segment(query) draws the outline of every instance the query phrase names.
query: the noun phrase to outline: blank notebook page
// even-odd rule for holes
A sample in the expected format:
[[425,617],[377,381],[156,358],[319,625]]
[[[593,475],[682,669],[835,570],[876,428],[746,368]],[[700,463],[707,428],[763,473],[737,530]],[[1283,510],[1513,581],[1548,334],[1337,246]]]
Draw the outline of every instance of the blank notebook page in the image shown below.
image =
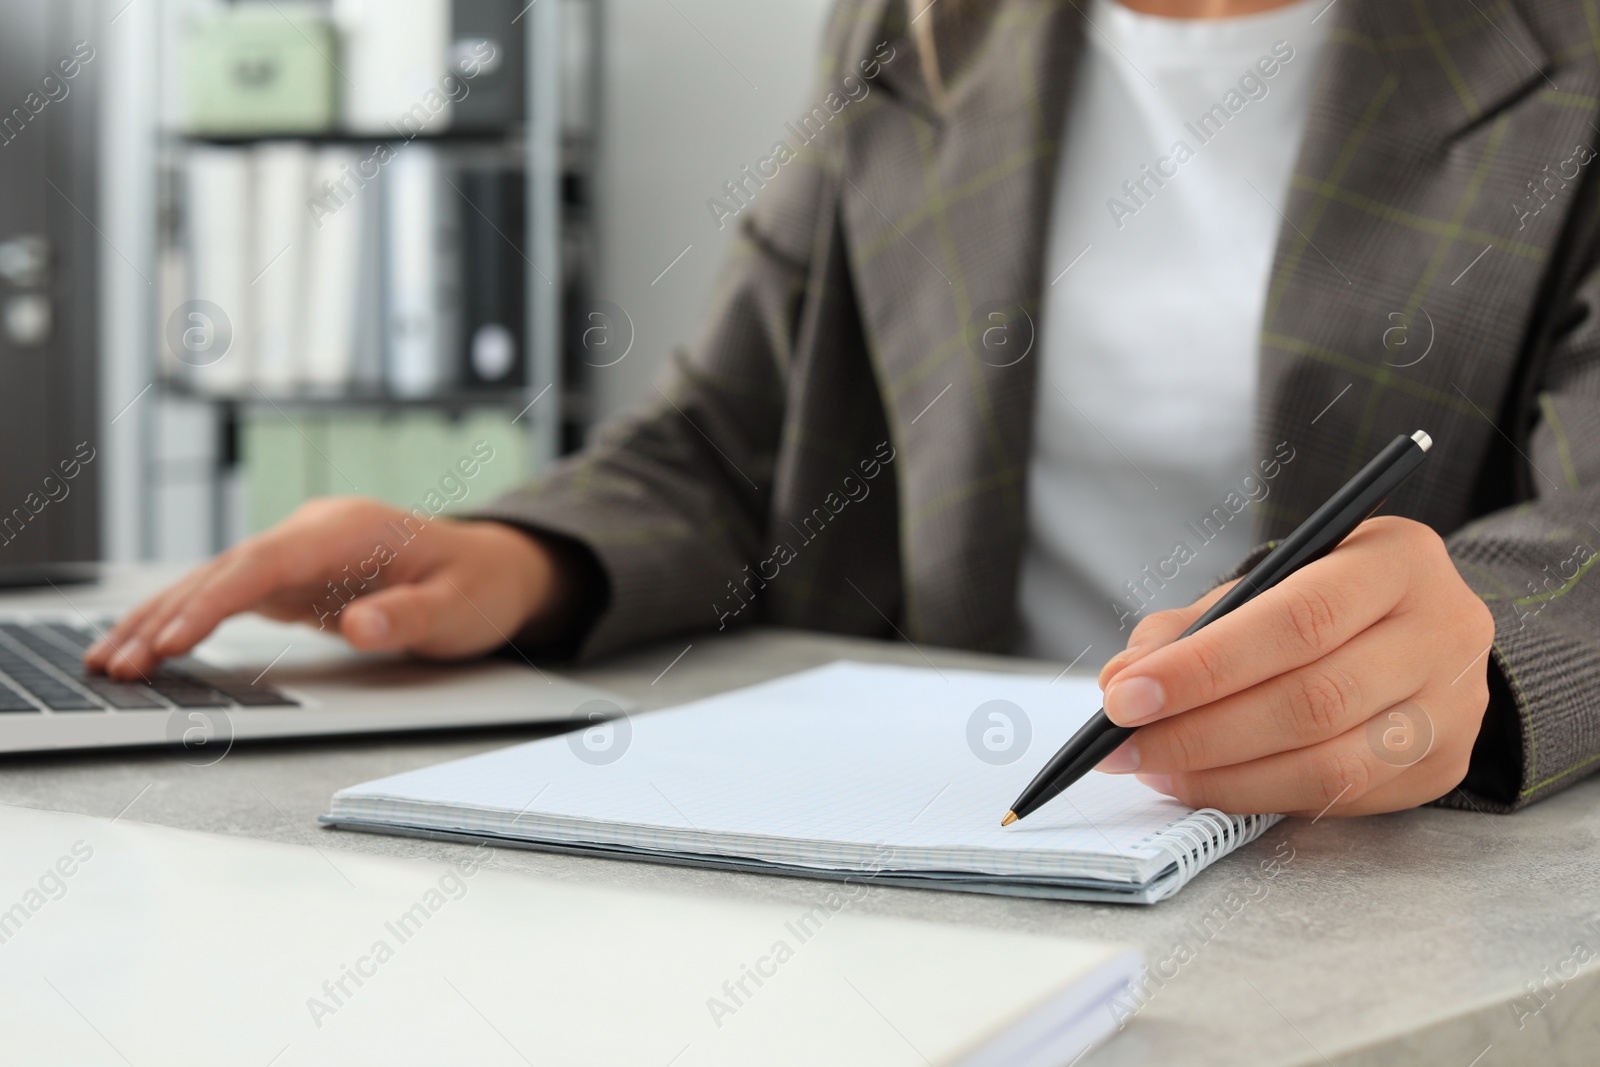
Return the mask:
[[370,828],[490,835],[550,846],[639,854],[672,860],[945,883],[947,887],[1056,896],[1164,897],[1212,859],[1264,831],[1267,820],[1200,812],[1148,789],[1132,777],[1092,774],[1025,821],[1002,829],[998,822],[1020,791],[1055,750],[1100,707],[1100,691],[1091,680],[841,662],[700,701],[371,782],[338,792],[326,821]]

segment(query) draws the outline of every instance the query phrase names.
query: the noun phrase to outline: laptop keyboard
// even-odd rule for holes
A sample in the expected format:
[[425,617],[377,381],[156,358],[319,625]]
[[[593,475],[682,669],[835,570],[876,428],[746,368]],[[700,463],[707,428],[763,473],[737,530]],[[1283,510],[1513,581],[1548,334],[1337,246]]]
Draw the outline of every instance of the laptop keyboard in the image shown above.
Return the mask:
[[84,670],[81,655],[96,636],[90,630],[61,622],[0,622],[0,713],[85,713],[235,706],[251,708],[299,706],[297,701],[269,685],[253,684],[250,679],[190,659],[170,660],[143,682],[124,683]]

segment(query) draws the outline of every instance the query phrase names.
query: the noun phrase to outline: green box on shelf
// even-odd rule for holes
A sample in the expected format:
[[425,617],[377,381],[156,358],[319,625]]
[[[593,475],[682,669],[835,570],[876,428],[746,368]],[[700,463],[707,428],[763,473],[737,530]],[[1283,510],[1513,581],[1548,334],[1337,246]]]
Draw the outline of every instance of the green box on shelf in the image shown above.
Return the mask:
[[255,534],[281,521],[308,499],[326,494],[370,496],[402,509],[421,507],[442,513],[471,512],[529,477],[526,431],[509,410],[493,407],[452,415],[425,409],[378,412],[342,409],[284,412],[271,408],[249,410],[242,419],[241,438],[248,530]]
[[337,113],[337,37],[328,15],[317,7],[286,3],[242,3],[214,10],[196,18],[184,48],[188,133],[223,137],[265,134],[313,134],[333,129]]

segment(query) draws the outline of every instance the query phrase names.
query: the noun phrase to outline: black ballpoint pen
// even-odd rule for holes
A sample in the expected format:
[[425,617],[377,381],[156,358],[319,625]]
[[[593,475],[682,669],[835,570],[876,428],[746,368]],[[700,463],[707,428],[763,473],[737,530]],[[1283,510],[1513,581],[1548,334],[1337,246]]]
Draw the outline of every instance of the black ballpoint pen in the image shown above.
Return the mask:
[[[1265,557],[1227,593],[1178,636],[1181,640],[1258,596],[1298,570],[1330,552],[1383,504],[1391,492],[1423,462],[1432,440],[1421,431],[1397,437]],[[1138,728],[1117,726],[1101,709],[1064,744],[1026,787],[1002,820],[1002,827],[1025,818],[1083,777],[1131,736]]]

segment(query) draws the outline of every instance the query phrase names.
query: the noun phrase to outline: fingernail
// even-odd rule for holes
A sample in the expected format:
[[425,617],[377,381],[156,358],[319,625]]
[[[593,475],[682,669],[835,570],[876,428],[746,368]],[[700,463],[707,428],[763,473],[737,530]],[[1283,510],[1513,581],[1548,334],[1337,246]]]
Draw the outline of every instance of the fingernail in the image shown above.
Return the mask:
[[159,651],[170,647],[180,642],[187,625],[186,621],[181,615],[172,619],[160,632],[154,642],[153,647]]
[[1167,775],[1137,774],[1136,779],[1149,788],[1153,790],[1168,796],[1173,796],[1171,777]]
[[104,638],[99,638],[92,643],[85,652],[85,659],[91,659],[98,658],[108,650],[109,646],[107,642]]
[[137,669],[134,660],[144,652],[144,644],[140,639],[134,638],[123,644],[117,650],[118,657],[127,665]]
[[389,618],[383,610],[375,607],[368,607],[363,609],[353,610],[347,617],[346,625],[355,631],[355,636],[364,642],[373,643],[382,641],[389,635],[391,628]]
[[1102,689],[1114,680],[1125,669],[1141,658],[1144,652],[1130,649],[1118,653],[1108,661],[1101,671],[1098,677],[1102,680]]
[[1141,759],[1137,741],[1130,739],[1099,763],[1097,769],[1105,773],[1122,774],[1133,772],[1139,767]]
[[1165,695],[1162,685],[1153,678],[1140,676],[1114,682],[1105,693],[1105,707],[1108,717],[1121,726],[1134,726],[1143,724],[1159,714],[1165,704]]
[[1101,671],[1102,677],[1112,678],[1126,665],[1131,661],[1128,649],[1117,653],[1106,662]]

